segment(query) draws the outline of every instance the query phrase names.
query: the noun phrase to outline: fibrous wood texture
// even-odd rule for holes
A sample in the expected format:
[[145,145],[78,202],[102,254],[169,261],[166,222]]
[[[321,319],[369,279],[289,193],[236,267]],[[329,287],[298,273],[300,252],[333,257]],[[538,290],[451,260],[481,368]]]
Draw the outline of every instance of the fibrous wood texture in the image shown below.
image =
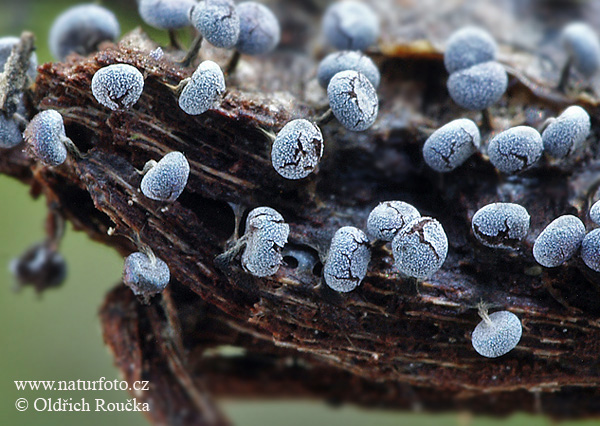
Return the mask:
[[[348,132],[333,122],[324,127],[325,153],[318,174],[294,183],[279,177],[270,164],[270,141],[263,131],[277,131],[292,118],[318,116],[327,100],[313,80],[318,53],[305,47],[310,34],[318,33],[319,2],[281,2],[273,5],[282,19],[283,46],[268,59],[244,59],[235,75],[228,76],[228,90],[220,108],[192,118],[179,109],[171,87],[193,72],[173,61],[184,53],[171,51],[158,61],[148,55],[156,46],[138,30],[88,58],[72,56],[64,63],[44,64],[31,91],[30,113],[53,107],[64,116],[68,135],[86,156],[49,169],[29,158],[21,146],[0,154],[0,172],[16,177],[47,198],[49,206],[86,233],[125,255],[136,250],[132,240],[148,245],[171,268],[172,280],[166,293],[143,307],[122,284],[107,296],[100,314],[106,340],[127,380],[150,380],[154,389],[139,396],[151,403],[150,419],[157,424],[228,424],[211,399],[215,396],[252,397],[313,397],[374,407],[435,410],[463,410],[504,416],[515,411],[539,412],[559,418],[600,416],[600,278],[577,259],[555,269],[540,269],[531,255],[532,242],[545,225],[561,214],[577,214],[591,227],[586,211],[598,188],[600,166],[597,136],[599,115],[593,91],[583,96],[581,85],[562,95],[551,88],[560,69],[506,37],[523,29],[551,35],[554,21],[542,18],[553,9],[536,9],[538,2],[446,2],[430,16],[435,2],[373,2],[384,18],[382,44],[371,54],[382,70],[379,119],[373,128],[362,134]],[[494,30],[503,45],[502,60],[512,70],[508,93],[492,110],[495,132],[520,123],[536,127],[571,104],[581,104],[591,113],[594,132],[580,156],[563,165],[543,161],[529,172],[510,178],[500,176],[482,155],[473,156],[463,167],[442,176],[425,167],[420,149],[429,131],[459,116],[481,119],[456,107],[447,95],[442,57],[434,45],[468,18],[480,19]],[[335,294],[322,283],[321,264],[334,231],[345,224],[365,228],[367,214],[380,200],[404,200],[443,223],[451,245],[444,267],[429,280],[416,284],[399,276],[388,247],[375,248],[368,275],[359,289],[347,295]],[[286,263],[272,278],[258,279],[243,272],[238,261],[214,262],[225,249],[241,213],[263,204],[279,210],[291,226],[290,243],[285,249]],[[529,235],[518,251],[492,250],[477,243],[470,231],[470,217],[483,205],[497,200],[525,205],[533,219]],[[515,350],[498,359],[483,359],[472,349],[469,335],[479,320],[476,307],[480,300],[517,314],[523,322],[523,338]],[[112,112],[95,102],[89,87],[95,70],[112,63],[130,63],[146,75],[144,93],[133,109]],[[184,152],[192,169],[186,190],[176,202],[168,205],[145,198],[138,190],[144,163],[174,150]],[[217,349],[225,345],[243,349],[230,356]],[[202,56],[222,60],[218,54],[206,48]],[[547,47],[549,55],[560,59],[560,51]],[[569,9],[568,17],[586,10]]]

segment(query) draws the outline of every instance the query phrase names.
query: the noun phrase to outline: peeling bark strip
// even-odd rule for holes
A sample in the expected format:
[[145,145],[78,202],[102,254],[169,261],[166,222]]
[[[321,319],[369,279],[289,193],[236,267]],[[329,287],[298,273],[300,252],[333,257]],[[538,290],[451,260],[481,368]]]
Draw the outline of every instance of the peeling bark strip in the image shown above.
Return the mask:
[[[281,179],[271,165],[265,131],[277,131],[293,117],[313,117],[318,106],[301,103],[309,98],[297,82],[315,63],[303,56],[294,60],[281,51],[269,61],[248,61],[259,78],[246,83],[247,92],[230,87],[220,108],[192,118],[179,109],[171,88],[192,73],[172,63],[169,51],[158,61],[148,54],[157,47],[138,32],[89,58],[72,57],[68,62],[43,65],[31,94],[30,117],[38,110],[54,108],[64,116],[68,135],[86,156],[49,169],[29,159],[20,147],[0,153],[0,171],[31,185],[33,195],[45,194],[49,204],[77,228],[126,255],[135,250],[130,241],[138,238],[169,265],[173,278],[166,296],[143,308],[128,289],[121,286],[108,295],[101,313],[105,338],[128,380],[149,379],[158,392],[142,396],[153,404],[152,421],[185,424],[227,424],[207,395],[315,397],[381,407],[437,410],[466,409],[480,413],[506,415],[514,411],[541,412],[559,418],[600,416],[600,279],[577,259],[535,275],[531,250],[534,237],[557,216],[573,213],[583,218],[600,176],[596,136],[578,160],[559,169],[541,164],[505,183],[485,159],[473,156],[468,165],[444,176],[444,180],[422,164],[423,123],[437,127],[465,113],[450,101],[444,87],[447,77],[440,57],[429,49],[389,46],[377,59],[382,70],[381,107],[377,128],[358,137],[333,123],[323,128],[326,149],[318,174],[298,183]],[[382,200],[404,200],[442,223],[450,242],[448,257],[441,270],[417,287],[398,275],[388,247],[374,247],[367,276],[359,289],[342,296],[323,285],[317,253],[324,253],[336,229],[349,224],[364,229],[369,211]],[[275,276],[260,280],[242,271],[239,258],[214,265],[236,225],[229,202],[246,210],[265,205],[279,210],[291,227],[289,253],[298,261],[284,264]],[[515,72],[517,78],[508,91],[507,105],[492,112],[497,121],[535,126],[573,102],[584,105],[591,115],[593,130],[599,127],[595,99],[576,100],[560,95],[528,76]],[[516,254],[481,247],[470,233],[470,216],[482,206],[497,201],[520,203],[532,214],[531,232]],[[470,334],[479,321],[476,306],[480,300],[516,314],[523,321],[523,339],[511,353],[494,360],[481,358],[471,347]],[[127,111],[111,111],[94,101],[89,84],[96,69],[115,63],[129,63],[147,75],[144,92],[137,104]],[[141,177],[135,170],[171,151],[184,152],[192,168],[187,187],[177,201],[169,205],[147,199],[138,190]],[[224,344],[247,348],[244,357],[221,357],[208,350]],[[290,93],[263,94],[265,80],[275,87],[290,86]],[[273,66],[286,64],[285,73]]]
[[[245,399],[270,398],[320,398],[336,404],[351,403],[367,407],[408,410],[417,408],[432,411],[465,410],[501,416],[514,411],[532,411],[532,406],[548,415],[560,417],[572,410],[573,399],[581,399],[580,408],[591,414],[595,408],[595,401],[600,395],[597,388],[565,385],[554,393],[541,388],[531,391],[518,387],[508,387],[491,395],[474,389],[452,392],[442,387],[416,386],[398,381],[375,381],[360,377],[316,359],[302,357],[294,350],[276,346],[232,325],[229,317],[199,301],[175,282],[170,291],[167,304],[155,301],[149,306],[141,306],[127,288],[119,286],[109,294],[100,312],[106,342],[112,349],[116,362],[128,381],[149,380],[151,385],[150,391],[136,395],[138,401],[149,402],[151,410],[146,414],[153,423],[190,425],[205,424],[227,425],[227,421],[213,404],[211,397]],[[172,336],[176,329],[174,340],[186,335],[187,364],[164,336]],[[186,318],[182,328],[171,328],[172,323],[166,318],[173,314],[177,320]],[[219,348],[230,346],[242,348],[240,353],[228,354]],[[207,423],[203,414],[208,411],[217,421]],[[509,370],[515,363],[503,367]]]
[[22,94],[28,80],[27,71],[30,67],[30,61],[31,55],[34,51],[34,35],[29,32],[24,32],[21,36],[20,43],[16,45],[7,59],[6,63],[0,73],[0,110],[10,117],[17,111],[18,105],[22,100]]

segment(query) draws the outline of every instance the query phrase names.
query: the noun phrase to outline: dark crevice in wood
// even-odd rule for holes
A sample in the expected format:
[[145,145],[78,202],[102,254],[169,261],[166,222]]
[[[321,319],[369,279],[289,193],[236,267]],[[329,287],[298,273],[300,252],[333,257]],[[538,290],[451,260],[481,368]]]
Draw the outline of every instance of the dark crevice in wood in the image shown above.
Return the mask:
[[221,201],[213,200],[188,192],[183,192],[177,201],[185,208],[196,214],[197,221],[211,234],[215,236],[216,240],[224,244],[225,241],[232,236],[235,226],[235,215],[231,207],[228,203]]

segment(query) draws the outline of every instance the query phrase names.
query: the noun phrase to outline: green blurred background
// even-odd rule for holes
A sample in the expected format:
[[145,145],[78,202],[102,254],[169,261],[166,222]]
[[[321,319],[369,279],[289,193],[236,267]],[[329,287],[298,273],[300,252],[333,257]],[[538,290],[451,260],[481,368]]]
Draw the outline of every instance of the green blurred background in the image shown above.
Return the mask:
[[[84,234],[69,230],[62,244],[62,251],[68,262],[68,278],[63,286],[37,296],[30,287],[16,294],[14,284],[6,266],[13,257],[43,238],[43,222],[46,214],[45,199],[34,201],[28,194],[27,187],[5,176],[0,176],[0,195],[3,201],[0,215],[0,268],[0,329],[0,424],[5,425],[102,425],[146,425],[146,421],[140,413],[37,413],[31,407],[25,412],[16,411],[15,402],[18,398],[70,398],[74,400],[103,398],[108,402],[125,402],[130,395],[122,391],[74,392],[17,391],[13,380],[97,380],[102,377],[111,380],[120,378],[109,353],[103,344],[97,312],[106,292],[120,279],[122,259],[110,249],[88,240]],[[321,402],[300,401],[221,401],[223,407],[235,424],[241,426],[266,425],[304,425],[308,422],[318,425],[404,425],[419,426],[470,425],[474,426],[517,425],[539,426],[552,424],[547,418],[520,415],[500,420],[453,413],[439,415],[366,411],[352,407],[332,408]],[[38,36],[38,57],[41,63],[51,60],[46,43],[46,37],[53,19],[68,6],[79,2],[72,0],[49,1],[45,0],[0,0],[0,35],[17,35],[24,29],[32,30]],[[117,13],[123,32],[127,32],[140,24],[133,1],[104,1],[105,5]],[[155,39],[166,42],[166,34],[146,28]],[[597,425],[598,421],[563,423],[574,425]]]

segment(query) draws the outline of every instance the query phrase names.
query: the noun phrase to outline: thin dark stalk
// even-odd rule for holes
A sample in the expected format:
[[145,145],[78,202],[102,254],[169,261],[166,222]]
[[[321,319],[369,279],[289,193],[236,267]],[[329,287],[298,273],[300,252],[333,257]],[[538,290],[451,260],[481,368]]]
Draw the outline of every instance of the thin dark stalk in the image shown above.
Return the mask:
[[172,47],[179,50],[180,48],[181,50],[181,46],[178,41],[176,31],[172,29],[168,30],[169,39],[171,47]]
[[573,59],[569,58],[562,69],[558,85],[557,86],[557,90],[563,93],[564,93],[568,82],[572,65],[572,60]]
[[319,116],[315,119],[315,123],[319,126],[324,125],[330,122],[334,117],[331,107],[329,109],[320,116]]
[[482,121],[481,126],[483,131],[486,132],[492,131],[494,127],[493,126],[493,121],[490,112],[488,108],[485,109],[481,111],[482,117]]
[[238,65],[239,61],[241,57],[241,53],[240,52],[236,50],[232,56],[226,68],[225,74],[228,75],[232,74],[234,72]]
[[198,34],[193,41],[186,55],[181,62],[182,66],[187,67],[197,58],[203,41],[203,36],[200,34]]

